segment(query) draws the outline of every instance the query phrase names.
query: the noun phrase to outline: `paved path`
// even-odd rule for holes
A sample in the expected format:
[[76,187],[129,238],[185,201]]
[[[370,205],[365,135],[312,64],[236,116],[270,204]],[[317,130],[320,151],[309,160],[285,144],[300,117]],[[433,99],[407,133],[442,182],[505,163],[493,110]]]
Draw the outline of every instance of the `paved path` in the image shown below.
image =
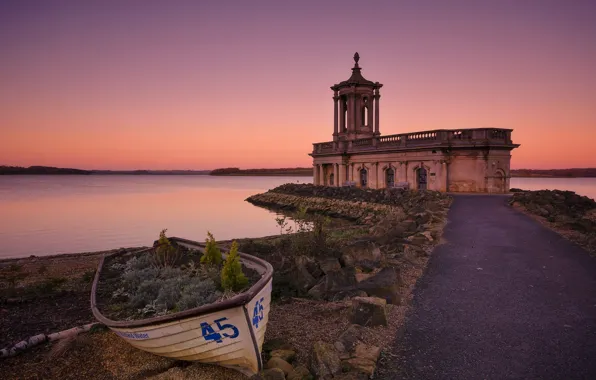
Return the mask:
[[414,295],[413,307],[407,318],[403,333],[397,340],[394,352],[398,357],[381,368],[382,379],[596,379],[596,260],[578,247],[506,205],[507,198],[502,196],[463,195],[456,197],[449,214],[449,221],[444,234],[446,243],[436,248],[425,273],[418,283]]

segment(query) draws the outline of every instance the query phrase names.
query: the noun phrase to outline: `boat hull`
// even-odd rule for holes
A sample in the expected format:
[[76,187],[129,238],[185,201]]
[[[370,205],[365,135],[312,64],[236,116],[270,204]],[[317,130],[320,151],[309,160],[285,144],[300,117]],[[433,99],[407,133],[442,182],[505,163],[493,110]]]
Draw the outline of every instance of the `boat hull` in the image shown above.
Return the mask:
[[[179,360],[195,361],[223,366],[235,369],[249,376],[256,373],[262,369],[261,351],[267,324],[271,301],[272,279],[272,268],[269,264],[253,256],[240,254],[243,264],[260,271],[262,278],[246,292],[226,301],[160,317],[134,321],[112,321],[101,315],[95,304],[95,292],[103,263],[101,261],[92,292],[92,309],[96,318],[106,325],[119,336],[134,347],[154,354]],[[192,248],[203,246],[199,243],[177,238],[170,238],[176,242]]]

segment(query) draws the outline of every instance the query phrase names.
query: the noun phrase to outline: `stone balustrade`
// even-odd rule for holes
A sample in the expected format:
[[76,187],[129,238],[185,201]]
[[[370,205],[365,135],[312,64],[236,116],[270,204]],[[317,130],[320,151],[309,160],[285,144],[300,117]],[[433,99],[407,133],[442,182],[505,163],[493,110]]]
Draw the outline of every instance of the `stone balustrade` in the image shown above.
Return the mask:
[[408,149],[415,148],[439,148],[477,146],[485,145],[489,146],[502,145],[512,145],[511,136],[511,130],[507,129],[483,128],[477,129],[437,130],[374,137],[343,141],[313,143],[313,154],[359,153],[358,152]]

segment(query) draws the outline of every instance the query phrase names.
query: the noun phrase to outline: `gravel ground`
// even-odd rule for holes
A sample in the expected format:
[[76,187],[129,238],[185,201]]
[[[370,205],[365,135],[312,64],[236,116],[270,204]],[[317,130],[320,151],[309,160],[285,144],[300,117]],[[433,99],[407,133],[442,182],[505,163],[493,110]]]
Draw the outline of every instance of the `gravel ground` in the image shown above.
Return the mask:
[[436,248],[425,273],[414,291],[413,308],[408,314],[404,328],[397,339],[393,350],[380,368],[381,379],[596,379],[596,286],[596,260],[584,250],[507,205],[505,196],[456,196],[449,214],[449,221],[444,234],[446,243]]

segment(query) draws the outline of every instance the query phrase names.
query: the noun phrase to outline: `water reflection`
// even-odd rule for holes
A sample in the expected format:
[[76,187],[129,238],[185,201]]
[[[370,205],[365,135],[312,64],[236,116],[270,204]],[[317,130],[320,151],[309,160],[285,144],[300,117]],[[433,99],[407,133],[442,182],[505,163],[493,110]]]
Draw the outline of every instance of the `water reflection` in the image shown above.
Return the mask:
[[203,241],[208,229],[220,240],[235,238],[264,236],[278,233],[279,229],[275,222],[275,214],[244,201],[249,196],[288,182],[308,182],[309,177],[221,177],[199,176],[13,176],[0,178],[0,207],[3,216],[0,220],[0,257],[11,257],[100,250],[120,247],[151,244],[162,228],[168,228],[168,234]]

